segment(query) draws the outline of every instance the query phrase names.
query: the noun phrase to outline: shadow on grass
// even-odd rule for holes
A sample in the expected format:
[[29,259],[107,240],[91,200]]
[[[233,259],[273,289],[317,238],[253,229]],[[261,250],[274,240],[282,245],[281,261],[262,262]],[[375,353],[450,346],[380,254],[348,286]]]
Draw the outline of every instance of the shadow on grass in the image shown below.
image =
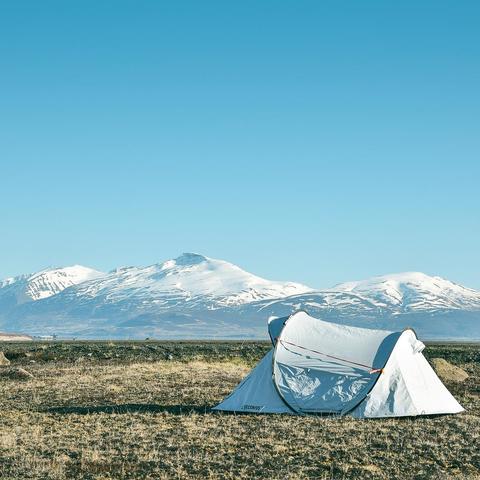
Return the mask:
[[168,405],[146,404],[116,404],[111,405],[72,406],[58,407],[54,407],[44,410],[46,413],[65,414],[74,414],[85,415],[98,413],[115,414],[144,413],[169,413],[175,415],[185,415],[190,413],[205,414],[210,412],[211,407],[207,405]]

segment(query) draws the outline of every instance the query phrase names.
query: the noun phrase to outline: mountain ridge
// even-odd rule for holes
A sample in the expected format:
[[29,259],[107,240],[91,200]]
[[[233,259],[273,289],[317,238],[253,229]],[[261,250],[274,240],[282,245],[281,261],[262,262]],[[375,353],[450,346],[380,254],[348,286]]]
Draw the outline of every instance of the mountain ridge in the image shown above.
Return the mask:
[[18,303],[24,303],[50,297],[58,293],[71,286],[79,284],[89,280],[101,277],[105,273],[80,265],[71,266],[46,269],[30,274],[26,274],[8,278],[0,282],[0,300],[7,295],[14,297]]
[[[328,289],[314,289],[298,283],[270,281],[249,273],[226,261],[213,259],[196,253],[185,253],[176,258],[144,267],[122,267],[106,273],[80,266],[66,267],[0,282],[0,328],[32,334],[56,333],[65,336],[124,338],[160,337],[171,338],[231,338],[264,337],[267,317],[288,315],[298,309],[305,309],[311,313],[333,322],[387,329],[397,329],[412,323],[422,333],[435,338],[467,336],[480,337],[480,292],[454,283],[440,277],[427,275],[420,272],[405,272],[374,277],[364,280],[340,283]],[[28,290],[31,283],[37,288]]]

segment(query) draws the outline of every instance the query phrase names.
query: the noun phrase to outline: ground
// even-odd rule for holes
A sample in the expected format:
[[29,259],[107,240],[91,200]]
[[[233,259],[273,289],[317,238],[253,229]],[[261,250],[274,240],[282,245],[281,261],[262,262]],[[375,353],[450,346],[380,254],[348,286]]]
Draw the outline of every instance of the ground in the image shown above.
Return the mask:
[[[242,415],[214,413],[209,410],[236,386],[240,380],[270,347],[266,342],[239,342],[56,342],[46,343],[0,344],[12,365],[0,368],[13,374],[0,374],[0,478],[70,479],[247,478],[323,478],[328,479],[371,478],[385,479],[480,478],[480,345],[429,345],[425,351],[428,358],[440,357],[466,370],[470,377],[462,383],[447,383],[448,387],[467,410],[460,415],[398,419],[356,420],[351,418]],[[33,374],[34,378],[16,378],[14,374],[18,366]]]

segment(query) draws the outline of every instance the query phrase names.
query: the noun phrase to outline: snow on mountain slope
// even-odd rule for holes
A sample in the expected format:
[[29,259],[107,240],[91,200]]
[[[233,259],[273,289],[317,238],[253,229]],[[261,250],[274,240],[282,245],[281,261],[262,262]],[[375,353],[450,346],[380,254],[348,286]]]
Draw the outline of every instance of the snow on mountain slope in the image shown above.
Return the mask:
[[419,272],[408,272],[375,277],[367,280],[350,282],[339,284],[329,289],[314,291],[299,295],[294,295],[284,299],[261,303],[259,308],[266,309],[278,308],[280,303],[292,310],[304,308],[325,312],[333,311],[339,316],[359,317],[364,316],[375,317],[413,313],[427,312],[431,314],[436,312],[461,310],[466,311],[480,311],[480,292],[456,284],[440,277],[432,277]]
[[0,307],[0,326],[21,331],[35,333],[57,333],[62,335],[100,337],[128,337],[137,338],[152,335],[187,337],[214,337],[218,335],[231,336],[233,332],[249,336],[259,336],[249,328],[238,324],[238,316],[232,309],[256,301],[278,299],[289,295],[310,292],[310,288],[297,283],[269,281],[251,274],[230,263],[187,252],[176,259],[145,267],[122,267],[95,279],[82,282],[47,298],[26,302],[9,312],[8,317],[3,316]]
[[349,293],[369,300],[381,308],[389,308],[399,311],[417,311],[428,310],[432,311],[446,309],[475,309],[480,307],[480,292],[462,286],[437,276],[432,277],[420,272],[406,272],[375,277],[367,280],[343,283],[333,287],[331,291]]
[[74,301],[74,297],[89,300],[101,300],[101,304],[121,304],[125,306],[133,304],[144,311],[148,307],[163,307],[184,304],[190,307],[200,304],[210,308],[247,303],[256,300],[280,298],[294,294],[304,293],[313,290],[299,283],[269,281],[246,272],[237,266],[227,262],[191,253],[186,253],[175,259],[145,267],[128,267],[120,268],[100,278],[81,284],[70,290],[60,299]]
[[0,282],[0,305],[2,300],[17,305],[50,297],[57,294],[67,288],[89,280],[97,279],[105,274],[90,268],[78,265],[54,269],[47,269],[33,274],[10,278]]
[[432,277],[416,271],[375,277],[367,280],[340,284],[330,289],[315,291],[276,300],[258,302],[249,306],[254,312],[250,314],[261,313],[265,316],[285,316],[298,309],[302,309],[325,320],[349,325],[400,331],[408,326],[415,328],[418,334],[431,339],[480,339],[480,292],[459,285],[439,277]]

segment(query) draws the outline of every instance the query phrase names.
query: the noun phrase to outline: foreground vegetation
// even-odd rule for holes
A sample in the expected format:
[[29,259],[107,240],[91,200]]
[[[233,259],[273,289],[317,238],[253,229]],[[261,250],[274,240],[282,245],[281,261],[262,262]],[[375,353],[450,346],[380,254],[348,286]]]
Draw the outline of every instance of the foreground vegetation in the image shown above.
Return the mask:
[[465,382],[446,384],[467,411],[460,415],[401,419],[357,420],[349,418],[240,415],[214,413],[209,410],[232,390],[239,381],[270,347],[266,342],[240,342],[56,342],[0,345],[11,364],[3,369],[25,368],[34,378],[17,378],[13,375],[0,375],[0,478],[70,479],[165,478],[398,478],[480,478],[480,347],[475,345],[428,345],[426,353],[429,358],[442,357],[466,370],[470,376]]

